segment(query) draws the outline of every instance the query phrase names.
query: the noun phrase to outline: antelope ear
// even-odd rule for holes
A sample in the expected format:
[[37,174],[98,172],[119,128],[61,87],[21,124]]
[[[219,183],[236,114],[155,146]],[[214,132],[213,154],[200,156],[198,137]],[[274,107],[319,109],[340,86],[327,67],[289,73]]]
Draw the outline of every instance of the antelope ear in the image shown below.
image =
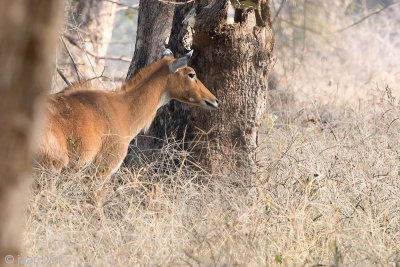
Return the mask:
[[193,54],[193,50],[192,50],[188,52],[185,56],[189,58],[191,58]]
[[170,49],[166,49],[163,53],[162,58],[169,56],[174,57],[173,53]]
[[176,59],[172,62],[170,63],[169,68],[171,73],[173,73],[177,71],[179,69],[187,66],[188,64],[188,62],[191,57],[193,53],[193,50],[192,50],[189,52],[184,56],[180,58]]

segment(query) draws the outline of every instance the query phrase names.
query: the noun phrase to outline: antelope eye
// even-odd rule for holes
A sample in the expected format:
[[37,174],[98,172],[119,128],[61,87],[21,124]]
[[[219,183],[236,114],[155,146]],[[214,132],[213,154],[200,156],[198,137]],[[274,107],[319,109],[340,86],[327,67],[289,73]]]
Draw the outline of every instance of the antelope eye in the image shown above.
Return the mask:
[[189,73],[188,76],[192,79],[196,78],[195,77],[195,73]]

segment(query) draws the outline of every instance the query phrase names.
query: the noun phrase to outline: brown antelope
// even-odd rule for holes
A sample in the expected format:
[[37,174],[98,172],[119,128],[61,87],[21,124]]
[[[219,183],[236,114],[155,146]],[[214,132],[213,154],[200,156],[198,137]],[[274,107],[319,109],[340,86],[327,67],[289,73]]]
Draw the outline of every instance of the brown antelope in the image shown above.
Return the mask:
[[193,51],[180,58],[175,59],[171,51],[167,50],[164,54],[162,59],[144,68],[121,88],[113,93],[95,90],[79,90],[64,94],[51,95],[48,104],[48,121],[40,142],[39,156],[42,162],[59,172],[64,168],[71,168],[81,167],[93,163],[102,171],[104,177],[108,177],[119,169],[127,152],[130,141],[141,131],[149,128],[156,114],[157,109],[166,104],[172,99],[209,109],[216,109],[218,105],[218,100],[202,83],[196,76],[195,71],[187,65]]

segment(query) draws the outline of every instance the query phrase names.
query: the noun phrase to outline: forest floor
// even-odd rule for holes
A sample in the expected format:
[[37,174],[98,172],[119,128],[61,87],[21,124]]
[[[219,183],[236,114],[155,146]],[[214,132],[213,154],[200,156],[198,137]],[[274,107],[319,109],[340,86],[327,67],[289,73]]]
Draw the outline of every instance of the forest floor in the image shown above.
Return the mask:
[[178,266],[269,266],[273,265],[308,266],[398,266],[400,262],[400,113],[399,105],[400,79],[399,54],[383,36],[365,40],[346,34],[331,39],[325,55],[322,48],[315,53],[304,51],[304,57],[292,67],[279,58],[279,47],[285,46],[277,42],[278,59],[274,71],[275,86],[269,92],[269,100],[258,153],[260,167],[258,177],[248,183],[248,177],[230,167],[228,162],[215,162],[226,168],[207,170],[185,163],[191,155],[179,150],[179,141],[172,140],[152,159],[141,157],[135,167],[123,167],[117,173],[112,183],[113,189],[104,208],[105,220],[100,220],[93,205],[92,178],[82,173],[54,175],[38,167],[26,213],[27,223],[24,235],[26,255],[57,258],[60,266],[133,266],[137,265]]

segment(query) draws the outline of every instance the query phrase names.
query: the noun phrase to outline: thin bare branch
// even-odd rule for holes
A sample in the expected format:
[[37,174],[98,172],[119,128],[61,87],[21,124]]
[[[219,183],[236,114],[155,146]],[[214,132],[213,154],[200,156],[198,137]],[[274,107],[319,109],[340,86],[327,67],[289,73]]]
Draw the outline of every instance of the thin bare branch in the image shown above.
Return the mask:
[[88,51],[87,51],[89,55],[90,55],[98,59],[110,60],[117,61],[121,61],[130,63],[131,61],[131,59],[127,57],[123,56],[98,56]]
[[71,86],[72,84],[62,72],[58,67],[56,68],[57,72],[67,85],[67,86]]
[[84,49],[77,44],[74,40],[69,38],[66,35],[67,40],[71,42],[70,43],[86,53],[87,53],[87,55],[91,56],[97,59],[111,60],[115,60],[127,62],[131,62],[131,59],[127,57],[123,56],[101,56],[97,55],[90,51]]
[[[85,42],[80,32],[81,31],[76,31],[78,38],[82,45],[83,49],[83,50],[88,61],[91,67],[92,71],[94,74],[94,76],[97,76],[96,72],[91,60],[90,59],[86,50],[85,43]],[[72,12],[71,16],[73,20],[75,28],[79,28],[78,24],[75,17],[73,13]],[[69,6],[69,8],[71,8],[70,4],[72,3],[68,2]]]
[[277,18],[282,9],[284,4],[286,1],[287,0],[282,0],[278,9],[272,20],[272,23],[274,23],[276,18]]
[[71,60],[75,71],[77,75],[78,80],[80,83],[80,77],[78,69],[74,59],[71,52],[66,44],[64,39],[62,35],[60,37],[65,48]]
[[129,5],[123,4],[116,1],[110,0],[105,0],[105,1],[116,4],[116,5],[124,7],[128,9],[131,9],[138,10],[139,6],[139,4]]
[[195,0],[188,0],[185,2],[179,2],[164,0],[159,0],[159,2],[160,2],[173,5],[184,5],[190,3],[195,2]]
[[[123,56],[101,56],[97,55],[90,51],[86,50],[85,51],[86,53],[91,56],[97,59],[110,60],[121,61],[130,63],[131,61],[131,59],[127,57]],[[77,46],[77,47],[83,51],[84,51],[81,47]]]
[[400,4],[400,1],[398,1],[387,5],[376,11],[371,13],[357,21],[345,27],[335,31],[335,33],[343,32],[344,31],[357,25],[361,23],[372,16],[376,15],[380,13],[388,8],[398,4]]
[[91,33],[80,28],[78,27],[80,26],[76,26],[71,23],[66,23],[66,25],[70,28],[67,28],[67,31],[76,31],[81,33],[85,35],[90,35]]

